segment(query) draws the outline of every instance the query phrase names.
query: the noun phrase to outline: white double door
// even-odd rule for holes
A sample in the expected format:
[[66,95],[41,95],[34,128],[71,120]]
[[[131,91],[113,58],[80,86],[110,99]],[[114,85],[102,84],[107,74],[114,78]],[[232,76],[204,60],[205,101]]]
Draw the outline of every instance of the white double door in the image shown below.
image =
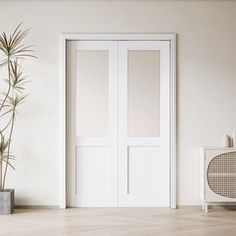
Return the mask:
[[67,41],[67,206],[76,207],[169,207],[170,174],[169,167],[169,130],[169,114],[170,106],[169,97],[170,91],[169,87],[170,54],[168,41]]

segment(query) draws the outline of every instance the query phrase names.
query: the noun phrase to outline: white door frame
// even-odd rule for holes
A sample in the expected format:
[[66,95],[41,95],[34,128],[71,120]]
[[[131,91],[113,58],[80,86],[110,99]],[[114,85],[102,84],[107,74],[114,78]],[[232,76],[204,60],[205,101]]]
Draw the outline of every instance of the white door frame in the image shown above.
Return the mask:
[[112,40],[116,41],[121,40],[128,40],[136,41],[140,40],[147,41],[155,40],[168,41],[170,42],[170,98],[170,118],[169,122],[170,126],[170,151],[169,149],[170,157],[170,208],[176,208],[177,200],[177,189],[176,185],[177,179],[176,148],[176,132],[177,128],[176,121],[176,103],[177,99],[176,94],[176,34],[172,33],[168,34],[151,33],[143,34],[100,34],[68,33],[63,33],[61,36],[61,66],[60,89],[60,102],[61,106],[60,115],[61,138],[60,142],[61,146],[60,169],[59,181],[60,191],[60,208],[66,208],[66,42],[70,40],[81,40],[85,41],[94,40],[98,41],[101,40]]

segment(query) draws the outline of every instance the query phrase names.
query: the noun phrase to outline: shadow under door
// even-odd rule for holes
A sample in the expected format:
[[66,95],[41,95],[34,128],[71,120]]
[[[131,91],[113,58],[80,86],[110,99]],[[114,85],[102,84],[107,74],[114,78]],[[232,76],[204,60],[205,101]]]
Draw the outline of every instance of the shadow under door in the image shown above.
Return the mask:
[[169,190],[170,186],[169,171],[169,138],[170,129],[169,125],[170,95],[169,82],[170,60],[169,41],[67,41],[67,206],[72,207],[169,207]]

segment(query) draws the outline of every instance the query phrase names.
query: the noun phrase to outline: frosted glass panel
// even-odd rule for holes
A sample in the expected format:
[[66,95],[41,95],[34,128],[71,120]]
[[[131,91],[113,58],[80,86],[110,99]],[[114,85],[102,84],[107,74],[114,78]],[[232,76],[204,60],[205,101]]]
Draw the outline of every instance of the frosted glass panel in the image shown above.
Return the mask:
[[78,50],[76,55],[77,55],[76,61],[77,71],[76,100],[76,129],[77,136],[108,136],[108,51],[102,50]]
[[160,51],[155,50],[130,50],[128,53],[128,136],[160,136]]

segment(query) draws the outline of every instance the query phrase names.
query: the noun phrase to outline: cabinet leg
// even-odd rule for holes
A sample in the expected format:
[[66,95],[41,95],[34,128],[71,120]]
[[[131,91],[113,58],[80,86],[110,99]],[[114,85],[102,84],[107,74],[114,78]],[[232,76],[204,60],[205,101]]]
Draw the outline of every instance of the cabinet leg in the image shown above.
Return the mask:
[[205,209],[205,203],[202,203],[202,211],[206,210]]
[[206,202],[204,207],[205,209],[205,213],[208,213],[208,204]]

